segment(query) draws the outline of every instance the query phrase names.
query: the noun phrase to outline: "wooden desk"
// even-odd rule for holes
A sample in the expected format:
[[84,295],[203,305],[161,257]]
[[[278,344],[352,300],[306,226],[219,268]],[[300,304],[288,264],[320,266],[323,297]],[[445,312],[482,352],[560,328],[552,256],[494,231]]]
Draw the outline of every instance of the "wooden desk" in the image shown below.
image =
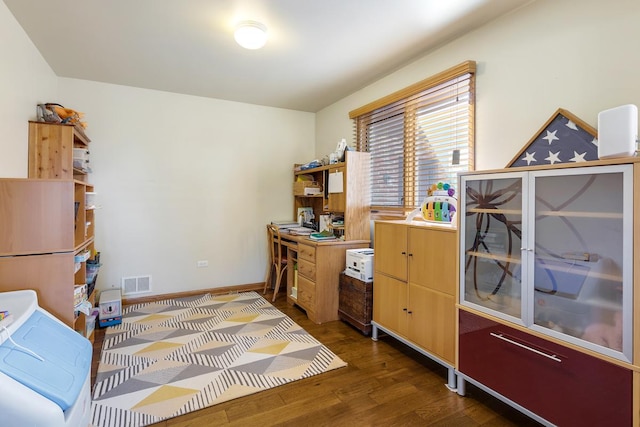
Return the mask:
[[[370,244],[370,240],[332,241],[315,242],[304,236],[291,235],[284,233],[281,236],[288,252],[287,285],[287,302],[291,305],[297,305],[305,310],[309,319],[318,324],[338,320],[339,296],[339,274],[344,271],[346,264],[346,249],[368,248]],[[296,272],[297,274],[297,290],[294,296],[293,291]]]

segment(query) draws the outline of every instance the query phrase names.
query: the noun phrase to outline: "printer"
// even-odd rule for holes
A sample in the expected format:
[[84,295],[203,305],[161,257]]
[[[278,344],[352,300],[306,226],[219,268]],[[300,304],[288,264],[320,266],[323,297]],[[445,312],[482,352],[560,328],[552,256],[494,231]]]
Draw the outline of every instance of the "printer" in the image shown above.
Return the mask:
[[374,250],[370,248],[362,248],[360,249],[350,249],[346,250],[346,265],[345,274],[351,277],[367,283],[373,281],[373,262]]

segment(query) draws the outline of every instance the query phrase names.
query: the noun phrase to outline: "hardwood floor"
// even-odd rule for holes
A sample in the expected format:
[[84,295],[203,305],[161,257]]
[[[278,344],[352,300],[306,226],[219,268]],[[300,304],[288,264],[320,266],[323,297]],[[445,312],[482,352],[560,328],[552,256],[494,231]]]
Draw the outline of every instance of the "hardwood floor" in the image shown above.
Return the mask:
[[[348,363],[347,367],[278,387],[154,424],[158,427],[253,426],[425,426],[538,426],[540,424],[468,383],[465,397],[461,397],[446,388],[447,372],[445,368],[385,335],[375,342],[347,324],[340,321],[317,325],[309,321],[300,308],[288,306],[282,293],[274,305]],[[97,329],[94,346],[93,383],[105,330]]]

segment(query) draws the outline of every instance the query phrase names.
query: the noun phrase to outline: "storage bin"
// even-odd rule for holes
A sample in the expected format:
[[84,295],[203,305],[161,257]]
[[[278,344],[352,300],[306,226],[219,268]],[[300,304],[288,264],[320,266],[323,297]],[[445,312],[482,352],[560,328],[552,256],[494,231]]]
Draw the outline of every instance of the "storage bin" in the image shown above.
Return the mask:
[[87,287],[86,283],[81,285],[75,285],[74,288],[74,306],[76,306],[82,302],[82,301],[86,300],[88,295],[87,291]]
[[[3,425],[23,426],[73,427],[90,425],[91,408],[91,368],[93,349],[91,343],[38,305],[37,294],[32,290],[0,292],[0,307],[9,310],[14,318],[14,322],[6,326],[0,337],[0,410]],[[25,347],[40,357],[18,349],[17,345]]]
[[85,324],[85,337],[89,338],[94,331],[95,329],[95,325],[97,317],[98,317],[99,309],[95,308],[92,311],[91,315],[87,316],[86,315]]
[[74,262],[79,263],[80,263],[84,262],[88,260],[90,256],[90,252],[89,251],[85,251],[83,252],[78,254],[74,256]]
[[84,170],[88,169],[89,163],[89,151],[85,148],[73,148],[73,167]]
[[86,264],[86,280],[87,284],[93,283],[97,275],[101,264],[97,264],[88,262]]
[[85,207],[88,208],[94,208],[96,205],[96,197],[97,193],[95,192],[86,192],[85,195]]

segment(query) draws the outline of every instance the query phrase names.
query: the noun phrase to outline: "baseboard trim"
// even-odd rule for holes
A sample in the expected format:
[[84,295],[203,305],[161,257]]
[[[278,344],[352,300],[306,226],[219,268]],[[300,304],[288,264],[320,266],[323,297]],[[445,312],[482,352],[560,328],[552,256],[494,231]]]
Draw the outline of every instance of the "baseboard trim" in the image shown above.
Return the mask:
[[123,306],[153,302],[175,298],[181,298],[204,294],[207,293],[216,295],[226,294],[249,291],[264,291],[264,282],[261,283],[258,283],[223,287],[204,289],[182,292],[166,294],[162,294],[150,296],[133,298],[123,298],[122,301]]

